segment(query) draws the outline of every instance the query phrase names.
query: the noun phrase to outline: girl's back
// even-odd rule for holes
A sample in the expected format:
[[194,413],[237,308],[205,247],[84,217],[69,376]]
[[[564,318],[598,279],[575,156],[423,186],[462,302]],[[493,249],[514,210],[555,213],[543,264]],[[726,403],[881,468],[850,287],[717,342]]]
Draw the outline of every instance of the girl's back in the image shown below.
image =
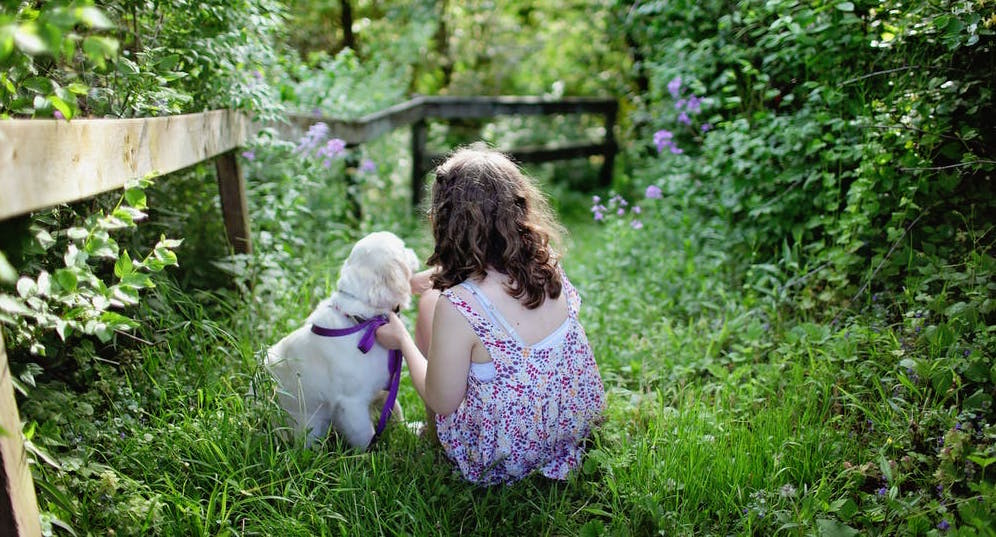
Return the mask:
[[468,480],[488,484],[518,480],[534,470],[552,478],[562,479],[581,462],[582,444],[604,405],[604,392],[591,349],[577,316],[580,303],[576,290],[564,276],[564,292],[556,299],[550,299],[531,311],[504,291],[501,276],[465,283],[442,293],[464,317],[481,342],[475,346],[465,399],[454,413],[436,418],[438,436],[444,448]]

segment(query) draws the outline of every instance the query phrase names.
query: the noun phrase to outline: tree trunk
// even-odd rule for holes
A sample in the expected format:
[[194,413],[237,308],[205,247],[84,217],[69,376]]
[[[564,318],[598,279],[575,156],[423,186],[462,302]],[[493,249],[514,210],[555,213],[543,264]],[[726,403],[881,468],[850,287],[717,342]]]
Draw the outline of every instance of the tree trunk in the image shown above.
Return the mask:
[[358,54],[358,48],[352,28],[353,24],[353,14],[350,0],[341,0],[341,25],[343,29],[343,39],[342,48],[349,48]]

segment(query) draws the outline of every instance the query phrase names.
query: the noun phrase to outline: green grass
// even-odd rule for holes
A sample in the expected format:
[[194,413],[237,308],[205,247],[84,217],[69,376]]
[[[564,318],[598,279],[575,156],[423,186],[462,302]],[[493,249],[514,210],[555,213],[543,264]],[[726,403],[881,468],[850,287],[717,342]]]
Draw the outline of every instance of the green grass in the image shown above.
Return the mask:
[[[74,528],[76,534],[159,535],[775,535],[928,534],[958,513],[964,528],[984,535],[993,494],[984,466],[975,481],[958,476],[968,453],[985,454],[986,441],[950,433],[960,419],[942,390],[946,376],[921,370],[923,381],[901,367],[906,326],[881,324],[891,317],[868,314],[832,328],[747,293],[715,224],[647,204],[645,229],[592,223],[583,197],[566,198],[569,252],[564,264],[584,297],[583,316],[609,395],[605,421],[593,437],[584,467],[564,483],[533,477],[512,486],[481,488],[462,482],[441,452],[396,423],[371,453],[354,453],[332,440],[311,449],[279,439],[280,411],[265,395],[270,384],[259,368],[261,351],[303,320],[314,303],[330,290],[354,234],[382,226],[404,233],[424,257],[427,247],[421,223],[398,211],[371,216],[362,231],[337,231],[295,252],[262,252],[237,271],[242,289],[194,290],[164,281],[142,305],[147,345],[119,347],[116,367],[99,361],[89,365],[85,391],[67,394],[65,383],[42,384],[21,407],[26,417],[37,424],[39,446],[55,454],[61,468],[40,462],[35,468],[43,512]],[[409,419],[421,419],[421,404],[406,380],[400,398]],[[946,454],[935,445],[948,432],[946,443],[960,446],[959,455]],[[981,509],[973,531],[970,508]]]

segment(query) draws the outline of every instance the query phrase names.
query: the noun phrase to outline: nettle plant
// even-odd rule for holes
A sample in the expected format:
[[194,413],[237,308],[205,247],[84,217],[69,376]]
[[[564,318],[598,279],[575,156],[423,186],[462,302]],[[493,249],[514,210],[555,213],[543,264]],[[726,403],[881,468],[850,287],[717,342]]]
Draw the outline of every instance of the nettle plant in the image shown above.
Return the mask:
[[47,355],[46,341],[54,333],[63,342],[77,334],[93,335],[106,344],[119,332],[128,332],[139,324],[125,313],[127,307],[138,304],[141,292],[154,287],[153,275],[172,265],[178,265],[174,251],[182,242],[162,236],[149,253],[137,260],[113,238],[112,234],[134,229],[139,221],[145,218],[146,201],[145,188],[151,183],[147,178],[130,182],[116,204],[108,211],[99,210],[84,219],[83,224],[53,231],[45,222],[47,213],[36,214],[31,225],[33,260],[43,259],[63,265],[51,271],[46,267],[30,267],[36,274],[21,276],[12,287],[0,287],[0,320],[7,328],[11,349],[23,348],[35,355]]

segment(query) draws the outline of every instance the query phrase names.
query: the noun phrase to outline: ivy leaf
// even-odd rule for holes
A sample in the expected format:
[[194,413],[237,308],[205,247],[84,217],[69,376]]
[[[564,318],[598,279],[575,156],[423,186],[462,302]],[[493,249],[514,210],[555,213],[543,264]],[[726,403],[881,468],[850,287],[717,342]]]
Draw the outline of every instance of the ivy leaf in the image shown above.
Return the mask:
[[30,310],[19,301],[8,295],[4,294],[0,294],[0,310],[18,316],[23,316],[29,314]]
[[107,325],[110,329],[117,330],[127,330],[138,327],[139,323],[132,319],[116,312],[107,311],[101,314],[100,320]]
[[134,271],[134,265],[127,250],[124,250],[114,266],[114,273],[120,280]]
[[17,291],[21,298],[27,298],[33,295],[37,292],[37,286],[34,280],[28,277],[21,277],[16,284]]
[[87,229],[79,227],[72,227],[66,230],[67,236],[72,240],[79,240],[87,238],[89,236],[89,232]]
[[128,188],[125,192],[125,200],[130,206],[136,209],[142,209],[147,208],[147,199],[145,191],[140,188]]
[[42,229],[36,233],[35,238],[43,250],[48,250],[56,241],[47,230]]
[[136,271],[125,275],[121,280],[120,286],[136,289],[155,287],[150,275],[146,273]]
[[12,282],[16,280],[17,274],[14,268],[7,260],[2,251],[0,251],[0,282]]

